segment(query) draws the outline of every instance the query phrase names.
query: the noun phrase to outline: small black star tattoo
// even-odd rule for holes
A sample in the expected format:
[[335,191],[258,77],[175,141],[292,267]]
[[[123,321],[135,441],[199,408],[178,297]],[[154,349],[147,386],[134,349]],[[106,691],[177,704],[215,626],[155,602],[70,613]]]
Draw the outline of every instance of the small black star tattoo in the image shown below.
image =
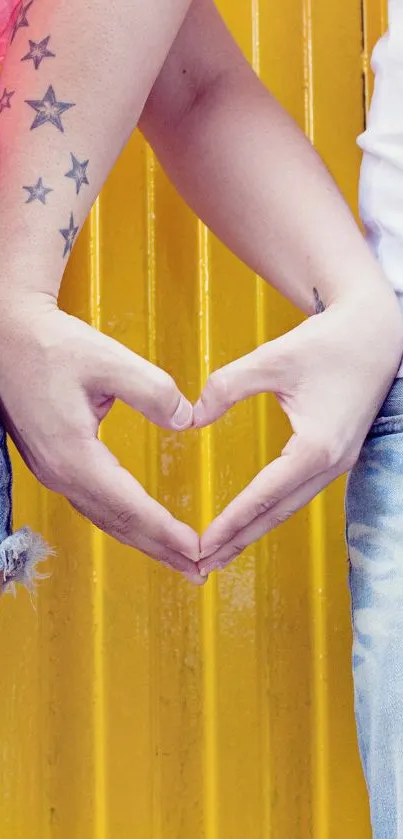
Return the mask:
[[43,59],[49,57],[55,57],[55,54],[48,49],[48,44],[51,36],[47,36],[46,38],[39,42],[29,41],[30,50],[20,61],[32,60],[36,70],[38,69]]
[[0,115],[6,108],[10,109],[11,108],[10,101],[15,92],[16,91],[7,91],[7,89],[4,89],[2,96],[0,98]]
[[42,204],[46,205],[46,198],[47,194],[53,191],[51,188],[46,188],[43,183],[42,178],[39,178],[36,184],[32,187],[28,186],[23,186],[23,189],[27,191],[29,195],[26,203],[30,203],[38,199]]
[[74,225],[73,213],[71,213],[69,227],[65,229],[61,229],[59,231],[65,240],[65,245],[64,249],[63,258],[68,254],[71,253],[75,238],[80,227]]
[[67,110],[73,107],[75,103],[58,102],[53,88],[51,84],[42,100],[25,100],[26,103],[37,112],[37,114],[31,126],[31,130],[48,123],[57,128],[60,132],[64,133],[64,130],[61,119],[61,115]]
[[314,304],[315,315],[321,313],[325,311],[325,306],[322,301],[316,288],[313,288]]
[[12,43],[17,33],[18,29],[30,26],[26,15],[34,0],[29,0],[29,2],[24,5],[24,2],[21,2],[18,11],[14,24],[12,31],[11,39],[11,43]]
[[87,176],[87,168],[89,163],[89,159],[81,163],[80,163],[74,155],[70,152],[72,161],[72,169],[64,175],[65,177],[74,179],[76,186],[76,194],[78,195],[83,184],[89,184]]

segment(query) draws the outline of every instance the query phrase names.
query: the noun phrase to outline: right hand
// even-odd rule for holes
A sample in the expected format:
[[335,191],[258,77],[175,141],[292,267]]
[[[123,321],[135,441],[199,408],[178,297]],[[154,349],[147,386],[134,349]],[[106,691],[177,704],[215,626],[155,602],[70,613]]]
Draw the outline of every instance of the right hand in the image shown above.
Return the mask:
[[201,538],[201,574],[224,567],[252,543],[288,519],[337,477],[353,468],[369,429],[389,389],[402,357],[403,334],[401,313],[394,296],[386,285],[378,294],[343,295],[328,306],[326,310],[309,318],[291,331],[263,345],[212,374],[194,410],[194,423],[197,428],[214,422],[240,400],[262,393],[274,393],[290,421],[292,435],[280,455],[267,465],[215,519]]
[[168,511],[148,495],[141,485],[125,470],[97,437],[100,423],[117,397],[158,425],[179,431],[191,427],[193,418],[192,406],[183,396],[169,375],[115,341],[75,318],[60,311],[52,298],[28,294],[22,303],[0,304],[0,401],[5,426],[28,467],[45,486],[65,496],[73,506],[106,533],[183,573],[194,583],[204,583],[198,572],[199,538],[190,527],[174,518]]

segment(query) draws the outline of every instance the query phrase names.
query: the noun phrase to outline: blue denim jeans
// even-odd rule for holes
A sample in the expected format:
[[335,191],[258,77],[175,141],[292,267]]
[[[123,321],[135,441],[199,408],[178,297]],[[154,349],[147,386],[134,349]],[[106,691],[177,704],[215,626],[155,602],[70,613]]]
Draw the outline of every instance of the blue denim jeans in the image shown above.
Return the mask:
[[403,380],[397,378],[368,436],[359,459],[349,479],[347,493],[347,537],[349,553],[349,572],[353,625],[353,668],[356,718],[359,746],[370,799],[371,816],[374,839],[403,839]]
[[23,583],[32,593],[38,580],[49,575],[38,572],[37,565],[51,552],[41,537],[26,527],[12,533],[12,475],[11,464],[8,452],[6,436],[3,426],[0,421],[0,585],[4,591],[10,589],[15,593],[15,583]]

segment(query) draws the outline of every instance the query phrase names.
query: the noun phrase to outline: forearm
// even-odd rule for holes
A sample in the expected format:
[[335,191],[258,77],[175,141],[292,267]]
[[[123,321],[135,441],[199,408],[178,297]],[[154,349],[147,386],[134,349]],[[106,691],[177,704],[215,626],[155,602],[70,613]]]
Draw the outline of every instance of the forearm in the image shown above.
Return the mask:
[[145,120],[144,129],[168,174],[188,203],[222,241],[246,263],[304,310],[311,313],[314,304],[313,287],[318,289],[325,305],[346,293],[370,294],[372,288],[376,291],[384,280],[331,176],[301,131],[260,82],[246,63],[239,63],[217,77],[195,101],[189,111],[175,123],[166,122],[161,131],[156,119]]
[[[189,0],[152,0],[145,5],[139,0],[94,0],[87,4],[79,0],[43,0],[30,3],[25,0],[27,25],[18,27],[7,55],[0,83],[0,171],[0,205],[1,209],[0,248],[1,257],[0,294],[31,290],[57,295],[62,274],[78,232],[111,167],[137,122],[145,101],[186,12]],[[35,53],[28,40],[40,45]]]

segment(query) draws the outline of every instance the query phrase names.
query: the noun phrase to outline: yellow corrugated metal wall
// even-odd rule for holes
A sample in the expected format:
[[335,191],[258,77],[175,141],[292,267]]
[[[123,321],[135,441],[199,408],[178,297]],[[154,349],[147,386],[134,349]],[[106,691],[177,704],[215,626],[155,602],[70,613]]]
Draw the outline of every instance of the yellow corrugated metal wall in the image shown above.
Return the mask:
[[[350,668],[350,625],[344,544],[341,482],[246,554],[200,592],[154,563],[96,532],[60,499],[44,491],[17,461],[16,516],[41,530],[58,549],[52,577],[41,590],[36,614],[24,592],[15,600],[3,598],[0,610],[0,835],[6,839],[242,839],[370,839],[367,801],[356,748]],[[187,395],[195,400],[209,371],[294,325],[300,315],[219,245],[184,205],[137,134],[118,162],[79,241],[64,285],[63,306],[172,372]],[[363,126],[369,51],[385,23],[385,4],[379,0],[294,0],[221,0],[220,6],[242,48],[268,84],[312,136],[352,206],[356,208],[359,157],[354,141]],[[261,398],[240,405],[210,431],[177,436],[157,430],[124,406],[117,406],[103,428],[104,440],[146,487],[180,517],[201,528],[280,448],[286,437],[286,424],[275,402]]]

